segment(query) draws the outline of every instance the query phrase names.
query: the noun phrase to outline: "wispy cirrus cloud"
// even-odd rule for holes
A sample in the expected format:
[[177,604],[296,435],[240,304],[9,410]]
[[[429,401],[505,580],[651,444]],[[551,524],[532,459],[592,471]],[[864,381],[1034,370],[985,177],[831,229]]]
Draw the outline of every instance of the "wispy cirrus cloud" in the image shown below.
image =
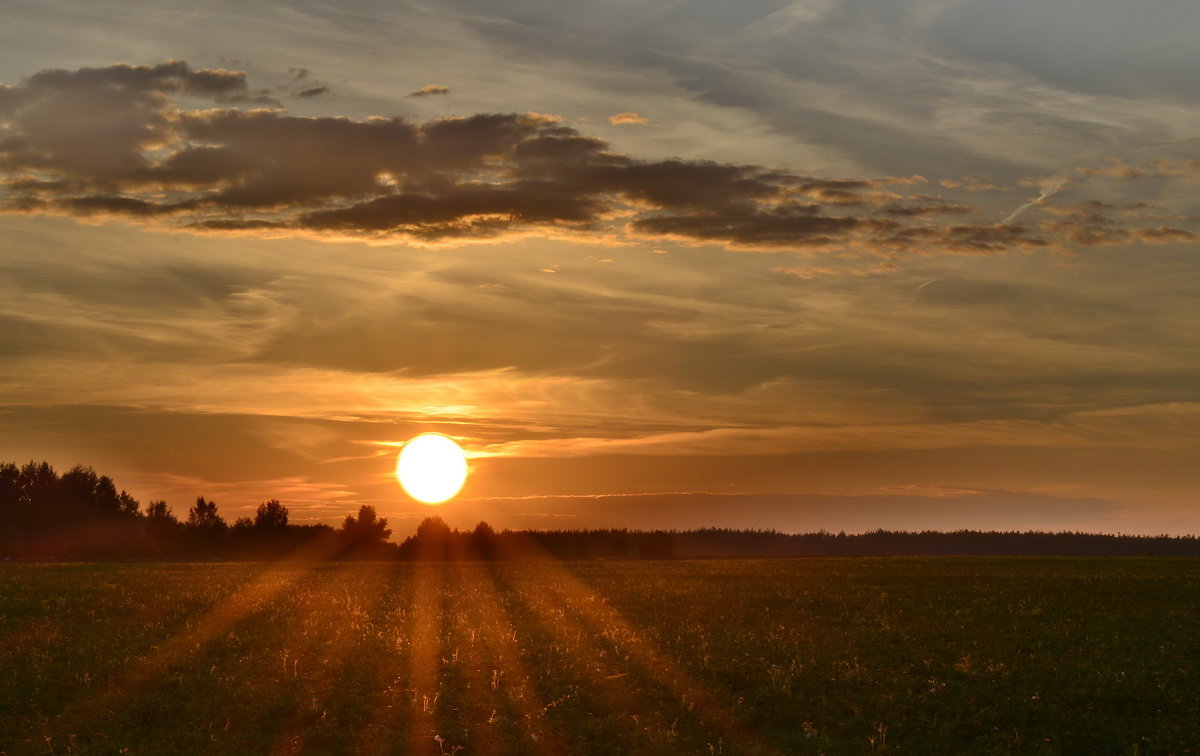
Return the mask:
[[1200,444],[1200,435],[1193,432],[1180,435],[1178,428],[1200,415],[1200,403],[1173,403],[1109,410],[1068,413],[1050,422],[1038,420],[993,420],[953,423],[845,424],[835,429],[822,425],[789,426],[723,427],[694,431],[679,431],[622,438],[559,438],[503,442],[489,446],[483,451],[494,456],[545,457],[636,454],[657,455],[723,455],[733,453],[792,453],[835,450],[940,449],[959,447],[1000,447],[1011,446],[1037,448],[1103,446],[1120,447],[1134,442],[1145,444],[1149,429],[1174,430],[1161,441],[1163,448],[1175,448],[1185,441],[1190,445]]

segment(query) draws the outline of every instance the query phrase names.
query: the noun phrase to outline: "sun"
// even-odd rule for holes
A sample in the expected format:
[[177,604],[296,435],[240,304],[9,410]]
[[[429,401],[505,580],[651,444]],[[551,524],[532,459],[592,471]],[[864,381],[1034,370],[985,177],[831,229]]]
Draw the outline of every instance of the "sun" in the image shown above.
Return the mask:
[[424,433],[414,437],[405,443],[397,458],[395,476],[408,495],[424,504],[440,504],[455,496],[462,488],[468,473],[468,466],[465,453],[453,439],[439,433]]

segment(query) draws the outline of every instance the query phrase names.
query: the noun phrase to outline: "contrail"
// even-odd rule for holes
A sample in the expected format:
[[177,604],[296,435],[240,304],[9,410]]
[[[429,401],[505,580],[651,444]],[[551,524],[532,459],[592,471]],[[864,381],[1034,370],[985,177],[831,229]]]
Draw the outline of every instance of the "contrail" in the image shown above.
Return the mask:
[[917,301],[925,288],[935,283],[946,280],[950,276],[951,272],[948,268],[942,275],[922,283],[915,288],[910,298],[899,305],[889,315],[894,316],[906,309]]
[[1000,223],[1007,224],[1013,221],[1024,211],[1033,206],[1040,204],[1045,200],[1063,190],[1071,181],[1066,178],[1059,177],[1049,179],[1040,183],[1039,187],[1041,191],[1040,195],[1034,199],[1020,206]]

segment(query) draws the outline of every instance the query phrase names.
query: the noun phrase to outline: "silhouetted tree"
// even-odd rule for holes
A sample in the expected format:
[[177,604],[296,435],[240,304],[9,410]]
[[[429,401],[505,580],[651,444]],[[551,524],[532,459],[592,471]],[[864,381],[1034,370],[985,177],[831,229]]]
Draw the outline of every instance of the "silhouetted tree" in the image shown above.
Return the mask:
[[478,558],[486,560],[496,559],[499,555],[499,544],[495,530],[486,521],[480,521],[470,535],[469,543],[472,554]]
[[4,463],[0,468],[0,553],[7,555],[22,553],[29,531],[31,516],[30,508],[24,494],[22,483],[22,470],[14,463]]
[[227,527],[226,522],[219,516],[216,503],[211,501],[207,501],[202,497],[198,497],[195,504],[190,508],[187,523],[190,527],[205,531],[221,531]]
[[251,558],[267,558],[271,559],[282,558],[293,551],[293,541],[297,540],[293,528],[289,528],[289,509],[275,498],[258,505],[255,515],[252,529],[242,534],[241,541],[245,550],[243,556]]
[[357,517],[348,514],[343,522],[340,535],[343,542],[343,550],[346,555],[361,558],[380,558],[385,552],[385,544],[392,532],[387,526],[387,518],[378,518],[375,508],[368,505],[361,505]]
[[228,526],[218,513],[216,503],[199,496],[195,503],[189,510],[186,526],[188,534],[188,543],[192,555],[210,557],[223,555],[228,545],[226,537]]
[[180,524],[178,520],[167,503],[162,500],[155,500],[148,503],[146,510],[147,531],[155,551],[161,554],[169,554],[174,552],[178,539]]
[[122,489],[118,496],[118,506],[121,513],[128,516],[135,516],[139,515],[140,503],[132,496]]
[[43,510],[49,512],[54,503],[58,480],[57,474],[52,466],[47,462],[37,463],[30,461],[20,471],[20,484],[22,491],[22,497],[27,504],[40,503]]
[[178,523],[178,521],[168,504],[163,500],[153,500],[147,505],[146,514],[147,519],[152,523],[156,522],[165,523]]
[[275,499],[262,503],[253,519],[243,517],[227,528],[213,503],[200,496],[189,510],[186,525],[181,524],[164,501],[151,501],[142,514],[137,500],[89,467],[77,466],[60,476],[50,464],[31,462],[24,465],[0,461],[0,556],[23,558],[115,558],[133,556],[219,556],[223,557],[327,559],[342,555],[425,559],[556,558],[566,559],[597,558],[742,556],[965,555],[1200,556],[1200,539],[1195,536],[1132,536],[1069,532],[939,531],[789,534],[770,530],[705,529],[685,532],[624,530],[496,531],[484,521],[469,531],[453,530],[438,517],[429,517],[398,547],[387,541],[392,531],[369,505],[346,517],[340,532],[325,525],[294,525],[288,523],[288,509]]
[[121,510],[115,486],[110,478],[98,476],[91,467],[76,466],[60,477],[57,486],[57,494],[54,498],[61,516],[69,518],[77,523],[82,520],[92,520],[115,515]]
[[405,557],[421,560],[446,560],[451,557],[452,549],[452,541],[456,534],[439,516],[425,518],[418,526],[416,533],[401,545],[401,552]]
[[76,466],[60,477],[48,463],[31,462],[19,468],[13,463],[0,464],[0,548],[5,554],[36,558],[105,558],[135,551],[143,540],[137,515],[139,503],[125,491],[118,492],[111,478],[99,475],[90,467]]
[[289,512],[287,507],[274,498],[259,505],[254,521],[254,527],[261,529],[282,529],[288,525]]
[[416,533],[416,538],[420,541],[427,541],[433,543],[447,541],[451,533],[450,527],[440,517],[434,516],[424,519],[418,526]]

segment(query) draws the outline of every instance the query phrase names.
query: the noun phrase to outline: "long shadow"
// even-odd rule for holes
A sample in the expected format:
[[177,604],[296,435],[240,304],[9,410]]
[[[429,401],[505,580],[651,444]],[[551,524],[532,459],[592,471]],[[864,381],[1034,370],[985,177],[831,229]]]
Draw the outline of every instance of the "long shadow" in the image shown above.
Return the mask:
[[[516,730],[517,739],[510,738],[510,743],[524,750],[535,750],[541,753],[569,753],[562,734],[545,715],[552,702],[547,701],[542,686],[524,662],[524,649],[518,641],[524,630],[514,623],[506,607],[508,600],[497,588],[492,575],[482,564],[458,562],[454,567],[460,589],[455,595],[465,602],[464,619],[494,665],[488,667],[490,674],[477,667],[475,674],[483,677],[484,691],[490,691],[488,698],[497,704],[488,718],[503,710],[508,722],[498,722]],[[494,737],[484,747],[491,749],[499,746],[501,738]]]
[[[628,661],[633,668],[665,690],[675,699],[678,709],[714,735],[716,743],[735,745],[740,752],[770,754],[778,751],[757,737],[740,719],[730,706],[692,676],[628,621],[606,599],[577,577],[565,563],[551,558],[537,558],[530,566],[536,566],[537,583],[528,590],[522,585],[510,582],[507,589],[525,602],[530,616],[538,620],[548,632],[567,648],[574,646],[577,654],[586,654],[597,660],[604,658],[603,646],[594,639],[604,637],[616,653],[614,660]],[[608,672],[591,677],[590,686],[613,711],[627,708],[627,702],[637,700],[638,694],[626,678],[633,669],[610,666]],[[668,724],[660,712],[649,712],[649,716],[662,733],[671,738],[675,723]]]
[[[284,675],[305,683],[305,695],[312,703],[297,706],[278,734],[273,753],[324,752],[348,750],[343,739],[332,743],[328,735],[320,725],[332,709],[343,727],[353,726],[358,718],[345,716],[346,696],[357,691],[355,683],[363,671],[351,668],[351,658],[365,637],[372,633],[391,587],[390,579],[396,575],[396,565],[388,563],[339,563],[321,570],[322,581],[308,591],[293,594],[299,625],[293,632],[302,642],[294,650],[291,670],[283,669]],[[384,713],[359,708],[362,719],[369,722]]]
[[185,626],[181,632],[132,660],[97,693],[78,700],[54,718],[52,731],[70,733],[85,732],[88,725],[103,717],[111,716],[118,704],[132,700],[140,691],[163,677],[172,669],[191,657],[199,655],[207,645],[253,614],[263,610],[268,603],[285,592],[320,563],[334,555],[329,544],[307,545],[294,553],[291,560],[269,564],[245,585],[219,603],[196,621]]

